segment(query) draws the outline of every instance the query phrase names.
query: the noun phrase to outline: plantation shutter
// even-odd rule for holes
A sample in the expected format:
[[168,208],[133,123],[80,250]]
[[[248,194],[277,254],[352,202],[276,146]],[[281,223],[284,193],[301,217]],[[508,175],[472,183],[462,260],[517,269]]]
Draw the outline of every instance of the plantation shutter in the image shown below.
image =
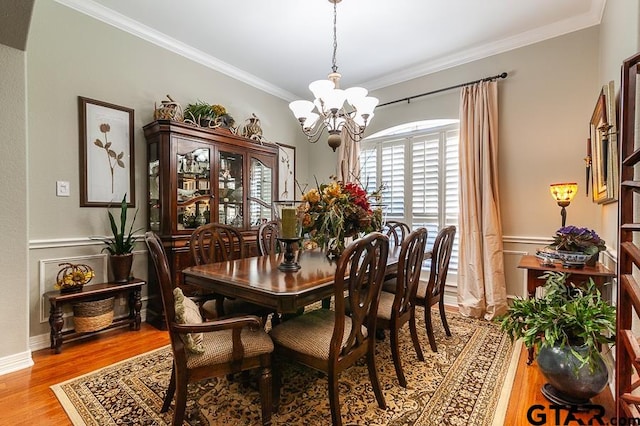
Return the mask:
[[405,184],[404,180],[405,172],[405,161],[404,144],[396,142],[382,143],[381,152],[381,181],[385,186],[383,193],[382,202],[388,205],[387,214],[388,219],[393,218],[404,217],[405,205],[405,192],[404,188]]

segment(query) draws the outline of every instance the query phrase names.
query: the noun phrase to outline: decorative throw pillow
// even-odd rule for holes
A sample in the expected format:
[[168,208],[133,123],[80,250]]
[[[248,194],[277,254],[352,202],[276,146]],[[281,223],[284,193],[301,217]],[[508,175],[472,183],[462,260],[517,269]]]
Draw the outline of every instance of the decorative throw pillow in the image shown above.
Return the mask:
[[[178,287],[173,290],[175,304],[176,322],[180,324],[193,324],[202,323],[203,321],[198,307],[194,301],[184,296],[182,290]],[[204,353],[203,338],[203,333],[189,333],[187,334],[181,334],[185,346],[190,352],[198,354]]]

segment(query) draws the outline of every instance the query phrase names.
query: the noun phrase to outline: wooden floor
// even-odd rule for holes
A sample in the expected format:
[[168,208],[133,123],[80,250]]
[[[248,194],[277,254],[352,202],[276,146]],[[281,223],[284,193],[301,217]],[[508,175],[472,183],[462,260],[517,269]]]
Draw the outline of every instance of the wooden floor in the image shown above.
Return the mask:
[[[169,343],[167,332],[157,330],[144,322],[139,332],[132,332],[125,328],[112,330],[106,333],[85,338],[75,342],[65,343],[62,347],[62,353],[55,355],[49,349],[33,352],[34,367],[0,376],[0,425],[70,425],[68,418],[49,387],[61,382],[128,358],[157,348]],[[540,392],[540,387],[544,382],[535,363],[531,367],[525,364],[526,354],[523,349],[515,379],[507,413],[506,425],[555,424],[581,424],[576,422],[565,422],[568,410],[554,410]],[[605,424],[609,424],[608,419],[615,408],[610,393],[607,389],[592,402],[605,406],[606,412]],[[537,404],[543,407],[532,412],[533,423],[527,420],[527,410]],[[581,413],[575,417],[583,420],[586,425],[594,413]],[[547,422],[540,423],[543,414]]]

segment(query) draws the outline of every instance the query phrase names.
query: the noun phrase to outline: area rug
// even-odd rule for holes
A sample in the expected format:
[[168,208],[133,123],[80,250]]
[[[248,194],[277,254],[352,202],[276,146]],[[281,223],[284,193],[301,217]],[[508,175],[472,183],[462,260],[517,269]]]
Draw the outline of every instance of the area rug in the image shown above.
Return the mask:
[[[434,310],[434,329],[438,345],[438,353],[432,352],[429,347],[420,308],[418,327],[426,362],[418,361],[407,330],[400,335],[401,352],[408,388],[399,387],[391,356],[388,337],[377,344],[376,357],[379,375],[388,407],[385,411],[378,408],[368,377],[366,366],[363,362],[343,372],[340,377],[340,394],[343,424],[350,425],[426,426],[431,425],[502,425],[520,349],[513,345],[495,323],[467,318],[451,313],[447,315],[452,337],[445,337],[438,313]],[[173,407],[166,413],[159,413],[170,377],[172,354],[167,346],[56,385],[52,389],[74,425],[171,425]],[[189,386],[186,425],[260,425],[260,401],[257,386],[240,384],[240,380],[209,379]],[[274,368],[281,368],[283,384],[279,410],[273,416],[273,425],[331,425],[326,375],[300,365],[277,360]]]

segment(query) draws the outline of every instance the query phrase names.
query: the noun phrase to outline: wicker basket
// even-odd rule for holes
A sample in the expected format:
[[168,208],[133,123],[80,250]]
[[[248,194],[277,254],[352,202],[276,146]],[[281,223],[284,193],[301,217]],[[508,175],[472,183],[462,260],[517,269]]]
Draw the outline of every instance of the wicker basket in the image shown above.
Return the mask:
[[114,315],[114,297],[105,299],[78,303],[73,305],[74,317],[75,331],[80,333],[97,331],[108,327],[112,323]]

